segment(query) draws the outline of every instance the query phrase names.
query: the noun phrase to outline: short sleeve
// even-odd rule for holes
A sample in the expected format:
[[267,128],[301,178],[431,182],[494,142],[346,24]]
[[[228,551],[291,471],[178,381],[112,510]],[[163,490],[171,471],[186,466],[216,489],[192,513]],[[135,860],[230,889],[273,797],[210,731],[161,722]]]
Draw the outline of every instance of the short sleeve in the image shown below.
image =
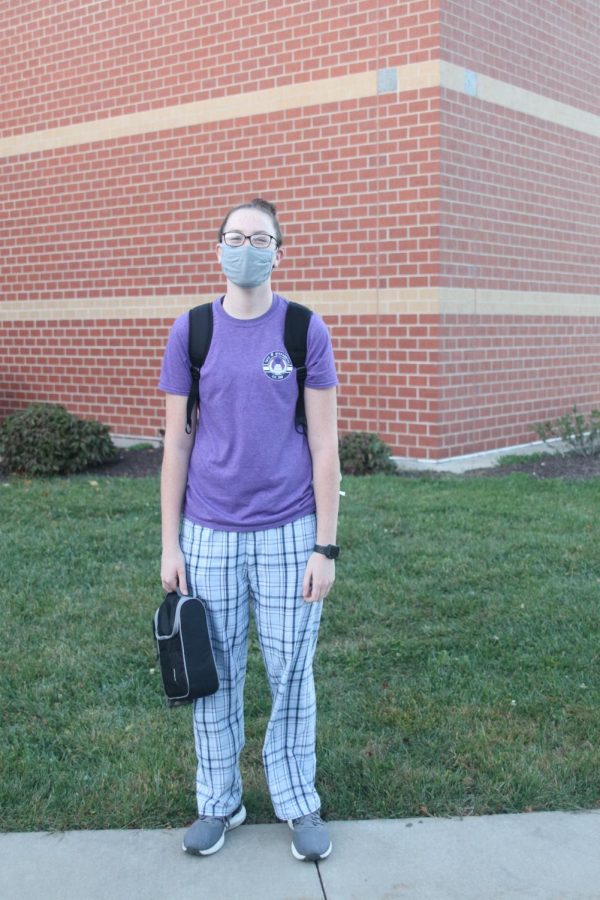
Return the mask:
[[323,389],[336,386],[338,382],[331,339],[326,325],[318,315],[313,313],[310,320],[307,338],[307,355],[306,359],[307,375],[305,385],[310,388]]
[[176,319],[171,329],[164,354],[158,386],[159,390],[169,393],[188,396],[191,384],[191,377],[188,350],[189,316],[187,311]]

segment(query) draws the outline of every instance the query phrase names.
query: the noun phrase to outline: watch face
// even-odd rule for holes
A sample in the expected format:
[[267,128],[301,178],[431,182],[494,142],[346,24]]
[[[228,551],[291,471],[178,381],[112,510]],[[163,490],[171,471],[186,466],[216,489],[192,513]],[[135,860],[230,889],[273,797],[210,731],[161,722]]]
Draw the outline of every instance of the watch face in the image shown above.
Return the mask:
[[340,550],[339,546],[335,545],[318,545],[316,544],[314,548],[315,551],[324,555],[329,559],[336,560],[339,556]]

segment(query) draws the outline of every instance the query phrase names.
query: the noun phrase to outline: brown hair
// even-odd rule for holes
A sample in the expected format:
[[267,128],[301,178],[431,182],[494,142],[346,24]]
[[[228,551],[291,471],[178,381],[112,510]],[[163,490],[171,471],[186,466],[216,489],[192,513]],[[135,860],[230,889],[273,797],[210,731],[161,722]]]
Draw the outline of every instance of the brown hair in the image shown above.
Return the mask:
[[283,242],[281,229],[278,220],[276,206],[261,198],[256,198],[249,202],[240,204],[229,210],[222,223],[218,233],[218,242],[220,243],[228,221],[229,217],[235,212],[242,209],[256,209],[268,215],[272,220],[274,231],[274,236],[277,242],[277,246],[280,246]]

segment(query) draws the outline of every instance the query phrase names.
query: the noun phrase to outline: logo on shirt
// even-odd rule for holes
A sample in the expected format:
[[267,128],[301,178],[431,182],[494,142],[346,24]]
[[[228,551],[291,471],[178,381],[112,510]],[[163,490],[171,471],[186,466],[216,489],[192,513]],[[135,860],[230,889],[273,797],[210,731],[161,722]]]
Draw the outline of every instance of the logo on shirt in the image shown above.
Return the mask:
[[264,373],[271,379],[280,381],[286,378],[292,373],[293,369],[292,361],[285,351],[273,351],[266,356],[262,365]]

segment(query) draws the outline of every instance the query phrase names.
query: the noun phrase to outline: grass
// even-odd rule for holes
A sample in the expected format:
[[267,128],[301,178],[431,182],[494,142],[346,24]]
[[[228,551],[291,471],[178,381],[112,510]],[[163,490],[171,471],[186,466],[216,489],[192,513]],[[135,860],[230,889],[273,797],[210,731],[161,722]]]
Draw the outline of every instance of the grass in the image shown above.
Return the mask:
[[528,454],[507,454],[498,458],[497,465],[500,467],[526,463],[542,462],[546,460],[554,454],[541,451]]
[[[346,478],[339,533],[343,551],[335,590],[326,602],[316,665],[319,708],[318,785],[327,817],[343,819],[592,808],[600,801],[600,690],[598,676],[600,565],[599,481],[538,480],[520,474],[494,478]],[[166,709],[156,671],[150,622],[160,600],[158,479],[77,478],[12,482],[0,488],[0,557],[4,635],[1,685],[0,830],[182,826],[194,819],[194,755],[189,708]],[[261,766],[261,747],[269,710],[268,691],[256,642],[252,640],[246,692],[247,744],[241,759],[250,821],[274,821]]]

